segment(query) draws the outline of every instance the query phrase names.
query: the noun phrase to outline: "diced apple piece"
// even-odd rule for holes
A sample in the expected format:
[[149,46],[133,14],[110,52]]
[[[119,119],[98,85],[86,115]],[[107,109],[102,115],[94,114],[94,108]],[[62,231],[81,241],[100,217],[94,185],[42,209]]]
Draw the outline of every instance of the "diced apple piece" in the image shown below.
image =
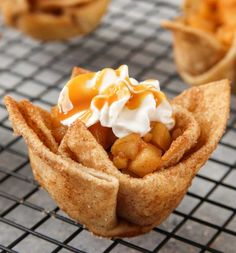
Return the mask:
[[164,151],[168,150],[169,146],[170,148],[171,140],[171,136],[167,128],[164,124],[158,122],[157,121],[151,131],[152,137],[151,143],[160,148]]
[[143,136],[143,140],[148,143],[149,142],[152,140],[152,134],[149,132]]
[[162,151],[153,145],[151,144],[147,144],[138,154],[134,160],[130,163],[128,170],[141,177],[142,177],[150,173],[151,173],[157,169],[161,162],[161,159]]
[[103,146],[105,150],[106,149],[109,148],[114,142],[116,138],[114,134],[113,133],[111,128],[104,127],[99,123],[97,123],[88,128],[93,135],[99,144]]
[[128,159],[124,157],[119,156],[115,156],[113,159],[113,162],[115,166],[119,169],[126,169],[128,166]]
[[142,144],[142,140],[140,136],[137,134],[133,134],[135,133],[131,134],[122,138],[116,140],[111,149],[111,154],[112,152],[113,156],[117,156],[126,157],[126,158],[131,160],[135,159],[135,158],[138,153],[140,149]]

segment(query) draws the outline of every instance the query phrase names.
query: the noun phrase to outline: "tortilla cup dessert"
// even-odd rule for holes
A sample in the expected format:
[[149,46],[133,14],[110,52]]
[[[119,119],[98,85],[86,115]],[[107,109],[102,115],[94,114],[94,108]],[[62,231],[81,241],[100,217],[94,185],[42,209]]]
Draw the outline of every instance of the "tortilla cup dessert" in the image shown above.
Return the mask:
[[179,72],[183,79],[188,83],[195,85],[203,84],[209,82],[227,78],[233,81],[233,87],[234,93],[236,89],[235,85],[236,77],[236,20],[235,16],[236,6],[236,0],[207,0],[203,1],[185,0],[183,8],[183,15],[172,21],[165,21],[162,23],[163,27],[169,29],[173,33],[174,41],[174,55],[176,64]]
[[6,25],[16,28],[36,39],[45,41],[69,39],[78,35],[84,35],[89,33],[97,27],[109,4],[110,0],[69,0],[65,1],[57,0],[23,0],[19,1],[15,0],[0,0],[0,10],[4,18]]
[[15,134],[22,135],[28,147],[31,164],[35,177],[42,187],[46,189],[61,209],[65,211],[69,216],[84,225],[92,232],[97,235],[110,238],[121,237],[129,237],[145,233],[166,219],[178,205],[184,196],[197,172],[207,160],[217,145],[224,131],[229,114],[230,86],[227,80],[218,81],[187,90],[169,102],[164,93],[160,91],[158,80],[148,80],[141,82],[129,77],[127,65],[123,65],[116,70],[107,68],[95,73],[79,68],[74,69],[72,77],[60,93],[57,106],[53,107],[51,112],[46,111],[25,100],[18,102],[9,96],[5,96],[5,102]]

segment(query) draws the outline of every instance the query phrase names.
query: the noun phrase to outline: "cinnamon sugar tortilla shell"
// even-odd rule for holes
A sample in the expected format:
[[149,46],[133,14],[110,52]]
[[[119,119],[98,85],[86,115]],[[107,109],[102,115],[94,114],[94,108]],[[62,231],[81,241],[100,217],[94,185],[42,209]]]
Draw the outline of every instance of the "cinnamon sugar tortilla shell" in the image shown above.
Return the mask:
[[[142,178],[133,178],[120,172],[115,168],[102,149],[100,145],[94,144],[95,140],[91,133],[85,127],[81,139],[84,143],[88,142],[92,145],[92,151],[100,155],[99,168],[88,168],[81,164],[70,159],[67,154],[54,154],[41,142],[39,137],[27,123],[27,119],[22,114],[18,108],[18,103],[6,96],[5,101],[15,132],[23,136],[30,150],[30,157],[34,173],[40,182],[49,192],[59,205],[65,211],[73,218],[86,225],[90,231],[101,236],[112,237],[132,236],[146,232],[161,222],[174,210],[181,200],[189,187],[194,176],[200,168],[207,160],[214,149],[223,133],[229,113],[230,86],[228,81],[225,80],[193,88],[186,91],[175,99],[172,102],[190,111],[201,128],[201,135],[200,140],[195,148],[185,156],[175,165],[150,174]],[[85,158],[91,150],[83,150]],[[84,208],[89,206],[93,208]],[[81,130],[83,125],[80,125]]]
[[45,112],[46,111],[41,110],[37,107],[32,105],[29,101],[25,100],[22,101],[18,103],[18,108],[21,113],[23,117],[27,119],[27,124],[28,124],[30,128],[34,129],[35,132],[40,139],[52,152],[56,152],[58,149],[58,144],[55,139],[51,130],[51,126],[52,120],[48,117],[50,117],[50,114]]
[[[29,149],[30,162],[36,179],[44,189],[46,189],[61,209],[73,219],[86,226],[90,231],[96,235],[109,238],[122,237],[130,237],[145,233],[153,229],[149,226],[139,226],[128,222],[120,218],[117,221],[116,212],[116,207],[118,184],[116,179],[105,174],[77,164],[71,167],[73,161],[69,160],[66,168],[65,164],[61,164],[60,161],[68,159],[57,156],[52,158],[48,153],[48,159],[45,163],[45,157],[41,158]],[[75,174],[69,172],[69,168],[72,169]],[[57,168],[55,158],[59,164]]]
[[7,107],[13,126],[15,134],[22,135],[29,148],[29,153],[31,165],[36,179],[50,194],[62,210],[64,210],[68,215],[86,226],[95,234],[107,237],[113,237],[117,235],[129,236],[144,233],[152,228],[148,227],[142,227],[128,223],[120,219],[118,224],[116,215],[117,195],[118,187],[119,183],[117,179],[99,171],[84,166],[74,161],[67,157],[63,157],[51,152],[43,142],[44,138],[41,140],[34,128],[30,127],[28,116],[23,115],[17,102],[10,97],[5,97],[4,101]]
[[188,83],[194,85],[198,85],[218,80],[225,78],[235,81],[236,75],[236,35],[231,48],[227,51],[225,51],[224,47],[219,43],[215,37],[205,32],[195,28],[190,27],[178,21],[164,21],[162,24],[163,27],[172,31],[174,39],[174,56],[178,71],[182,78]]
[[32,105],[29,101],[25,100],[20,101],[18,104],[19,109],[24,116],[24,117],[28,119],[28,125],[36,132],[40,139],[43,143],[46,143],[46,145],[51,151],[56,152],[57,152],[60,143],[67,130],[67,127],[62,125],[63,124],[58,124],[58,119],[53,118],[52,116],[53,115],[48,112],[37,106]]
[[197,142],[200,135],[200,128],[197,122],[191,113],[190,113],[185,109],[180,106],[174,105],[173,106],[173,111],[175,119],[175,128],[176,128],[180,129],[182,133],[178,138],[173,141],[172,142],[170,147],[164,154],[161,159],[162,160],[161,165],[162,166],[166,168],[176,164],[177,163],[178,163],[185,153],[191,148],[196,145]]

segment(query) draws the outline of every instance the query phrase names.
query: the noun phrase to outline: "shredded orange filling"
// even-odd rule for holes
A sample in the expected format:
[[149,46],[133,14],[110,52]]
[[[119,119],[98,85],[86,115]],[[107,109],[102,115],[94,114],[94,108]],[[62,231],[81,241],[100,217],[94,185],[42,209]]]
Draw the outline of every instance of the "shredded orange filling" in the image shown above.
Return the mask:
[[199,2],[197,8],[186,10],[186,23],[191,26],[208,32],[213,34],[226,48],[231,46],[234,34],[236,31],[236,0],[204,0]]

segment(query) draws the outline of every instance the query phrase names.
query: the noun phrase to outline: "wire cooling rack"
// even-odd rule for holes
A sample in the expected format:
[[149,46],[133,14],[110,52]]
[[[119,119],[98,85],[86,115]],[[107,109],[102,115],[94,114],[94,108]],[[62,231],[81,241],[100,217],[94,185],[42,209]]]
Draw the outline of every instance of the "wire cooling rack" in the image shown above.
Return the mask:
[[92,34],[82,39],[75,39],[68,42],[45,44],[31,40],[16,31],[5,28],[1,25],[1,32],[3,36],[0,42],[0,160],[0,251],[5,252],[37,253],[58,252],[62,253],[75,252],[105,253],[130,252],[194,253],[199,252],[235,252],[236,246],[236,218],[235,214],[236,198],[236,97],[232,97],[232,108],[227,130],[214,154],[197,176],[182,203],[166,221],[148,234],[130,239],[111,240],[101,239],[93,236],[79,224],[68,218],[55,204],[44,190],[34,181],[30,167],[26,148],[21,138],[13,136],[11,128],[2,99],[4,95],[9,94],[18,99],[27,98],[39,105],[48,108],[56,103],[59,92],[68,78],[72,67],[76,65],[93,70],[97,70],[107,66],[116,67],[123,63],[128,64],[134,77],[139,79],[156,78],[160,80],[162,88],[171,98],[188,87],[179,79],[172,60],[171,39],[170,34],[160,28],[160,20],[172,18],[178,14],[177,0],[168,1],[146,0],[117,0],[112,2],[110,9],[101,26]]

